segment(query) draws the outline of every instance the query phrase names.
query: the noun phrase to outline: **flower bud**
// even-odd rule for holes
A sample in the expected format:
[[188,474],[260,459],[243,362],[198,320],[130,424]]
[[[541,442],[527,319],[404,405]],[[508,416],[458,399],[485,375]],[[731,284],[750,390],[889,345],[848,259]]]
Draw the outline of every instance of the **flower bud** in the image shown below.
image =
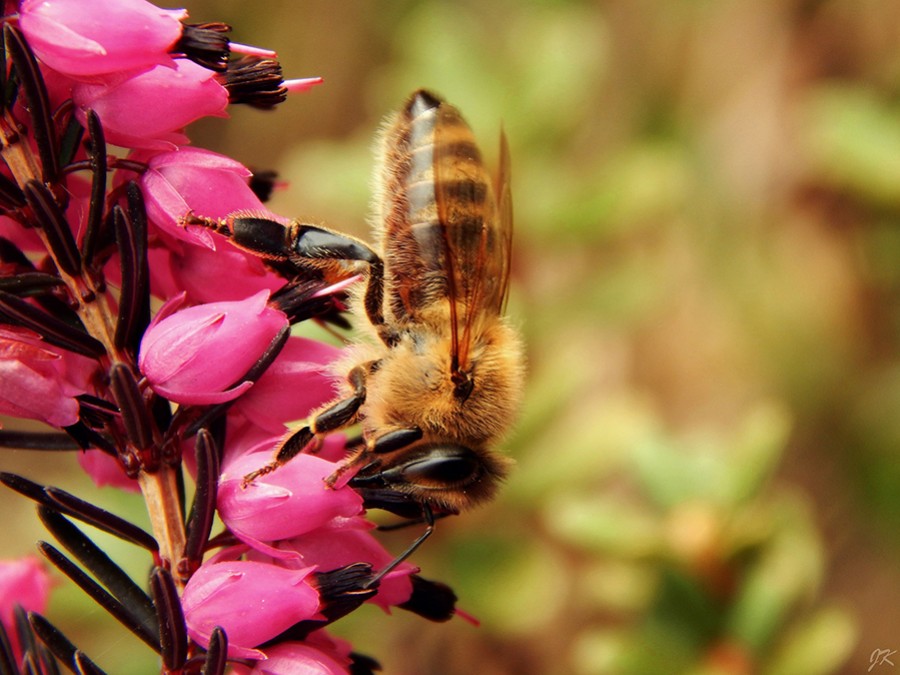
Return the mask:
[[140,369],[156,392],[174,402],[185,404],[214,404],[233,400],[252,386],[252,381],[238,381],[258,360],[279,333],[288,327],[288,320],[283,313],[267,305],[269,291],[262,291],[242,301],[210,303],[178,310],[184,296],[179,296],[166,303],[151,323],[142,340],[138,361]]
[[123,70],[139,68],[161,63],[174,64],[167,52],[180,39],[183,29],[180,19],[187,17],[185,10],[164,10],[142,0],[92,0],[88,8],[82,0],[23,0],[19,8],[19,20],[21,28],[35,54],[41,61],[57,71],[74,77],[99,75]]
[[352,662],[348,656],[342,656],[333,650],[327,651],[306,642],[284,642],[266,650],[267,659],[256,663],[255,667],[250,671],[251,675],[286,675],[290,674],[305,675],[345,675],[349,672],[348,668]]
[[34,333],[22,328],[5,327],[0,329],[0,380],[4,384],[0,389],[0,413],[20,418],[39,420],[56,427],[70,426],[79,420],[79,402],[73,397],[88,392],[91,378],[98,364],[91,359],[47,345]]
[[197,303],[215,302],[225,300],[238,300],[261,290],[275,291],[285,284],[284,280],[266,267],[259,257],[230,244],[225,244],[212,249],[192,241],[182,241],[177,249],[173,248],[170,260],[172,276],[177,287],[185,292],[191,301]]
[[213,559],[202,564],[186,585],[181,599],[189,635],[201,645],[207,648],[212,631],[217,626],[222,626],[228,637],[228,655],[232,658],[263,658],[265,654],[253,648],[271,639],[298,622],[318,618],[319,598],[317,592],[310,583],[313,568],[293,570],[261,562],[237,560],[217,561]]
[[313,410],[333,399],[336,392],[335,377],[332,373],[332,365],[342,353],[339,349],[321,342],[298,337],[292,337],[250,392],[236,404],[232,412],[241,414],[256,425],[276,434],[283,433],[286,425],[293,421],[306,418]]
[[188,147],[183,148],[148,156],[146,152],[130,153],[129,159],[147,163],[148,169],[141,175],[140,182],[146,202],[147,213],[150,221],[171,238],[199,243],[211,249],[216,249],[213,235],[205,228],[183,228],[179,220],[191,212],[207,217],[220,218],[237,211],[243,211],[264,214],[266,209],[247,184],[252,173],[239,162],[211,151]]
[[[315,565],[318,571],[334,570],[356,562],[370,563],[375,574],[392,562],[394,558],[370,532],[376,525],[362,517],[333,520],[329,525],[277,544],[280,549],[298,551],[300,558],[293,560],[285,560],[280,563],[288,566]],[[380,580],[377,593],[370,601],[389,612],[389,607],[407,602],[412,594],[410,575],[419,570],[414,566],[404,561]]]
[[24,610],[42,613],[46,610],[51,584],[51,580],[40,561],[35,556],[28,556],[14,560],[0,560],[0,622],[11,640],[14,654],[20,655],[20,646],[18,642],[18,633],[15,629],[14,608],[19,604]]
[[102,121],[106,140],[111,143],[130,148],[153,148],[170,150],[189,141],[182,130],[186,125],[204,116],[224,116],[228,101],[227,92],[215,78],[213,72],[186,59],[177,59],[172,66],[156,66],[146,71],[121,73],[104,81],[76,83],[73,87],[72,97],[77,107],[76,117],[85,125],[84,110],[93,109]]
[[243,482],[245,476],[272,459],[275,444],[271,441],[258,450],[230,460],[227,453],[219,483],[217,503],[220,517],[234,535],[252,547],[277,557],[297,556],[294,552],[274,549],[264,543],[298,536],[321,527],[334,518],[354,516],[362,513],[362,498],[350,487],[330,488],[323,481],[337,469],[338,465],[314,455],[300,454],[270,474],[258,477],[246,487]]

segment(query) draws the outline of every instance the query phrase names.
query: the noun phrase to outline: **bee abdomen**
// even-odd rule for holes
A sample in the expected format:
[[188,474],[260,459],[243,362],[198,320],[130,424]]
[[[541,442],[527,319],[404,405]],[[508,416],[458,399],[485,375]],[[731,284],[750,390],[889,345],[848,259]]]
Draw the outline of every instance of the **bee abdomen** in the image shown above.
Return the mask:
[[[493,215],[493,200],[491,184],[472,132],[456,108],[425,91],[417,91],[409,100],[389,128],[385,144],[384,199],[382,203],[383,229],[382,234],[390,311],[397,319],[411,319],[426,305],[449,295],[448,274],[476,274],[480,271],[474,268],[477,255],[468,253],[479,248]],[[461,253],[452,265],[448,259],[449,251]]]

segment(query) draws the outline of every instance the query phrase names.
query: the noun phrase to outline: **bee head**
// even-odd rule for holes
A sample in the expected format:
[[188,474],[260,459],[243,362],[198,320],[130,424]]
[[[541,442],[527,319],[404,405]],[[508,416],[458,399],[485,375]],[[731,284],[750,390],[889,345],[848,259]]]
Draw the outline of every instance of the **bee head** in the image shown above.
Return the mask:
[[509,460],[484,450],[477,450],[449,442],[428,442],[414,445],[376,459],[363,467],[350,482],[351,487],[364,489],[370,496],[380,494],[390,501],[392,492],[415,502],[426,502],[448,511],[457,512],[473,504],[490,499],[507,473]]

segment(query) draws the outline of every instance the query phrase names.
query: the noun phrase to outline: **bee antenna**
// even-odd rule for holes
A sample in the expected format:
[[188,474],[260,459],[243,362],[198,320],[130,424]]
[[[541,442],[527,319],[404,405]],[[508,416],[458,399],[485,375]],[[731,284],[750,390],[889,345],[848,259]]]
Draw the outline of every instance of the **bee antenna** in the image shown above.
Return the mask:
[[363,589],[368,589],[376,585],[388,574],[415,552],[421,545],[434,531],[435,519],[431,508],[428,504],[423,502],[422,507],[424,521],[427,525],[425,531],[415,540],[410,544],[408,548],[374,576],[371,580],[364,584]]

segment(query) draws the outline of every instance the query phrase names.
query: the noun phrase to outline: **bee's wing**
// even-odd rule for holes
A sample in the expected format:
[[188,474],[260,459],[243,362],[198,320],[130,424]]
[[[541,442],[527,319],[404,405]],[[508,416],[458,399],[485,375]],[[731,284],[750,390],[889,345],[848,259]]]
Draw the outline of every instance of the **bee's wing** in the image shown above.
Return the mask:
[[504,312],[508,297],[511,268],[512,241],[513,227],[513,212],[510,179],[510,155],[506,134],[501,130],[500,143],[499,166],[494,185],[494,191],[497,201],[497,228],[498,250],[497,259],[500,264],[495,294],[490,300],[498,313]]
[[442,257],[450,307],[453,361],[465,370],[474,326],[485,314],[498,315],[502,310],[508,290],[511,237],[511,204],[508,179],[508,150],[505,137],[501,136],[501,161],[495,186],[485,170],[471,131],[453,106],[442,104],[437,111],[433,163],[435,199],[444,252]]

